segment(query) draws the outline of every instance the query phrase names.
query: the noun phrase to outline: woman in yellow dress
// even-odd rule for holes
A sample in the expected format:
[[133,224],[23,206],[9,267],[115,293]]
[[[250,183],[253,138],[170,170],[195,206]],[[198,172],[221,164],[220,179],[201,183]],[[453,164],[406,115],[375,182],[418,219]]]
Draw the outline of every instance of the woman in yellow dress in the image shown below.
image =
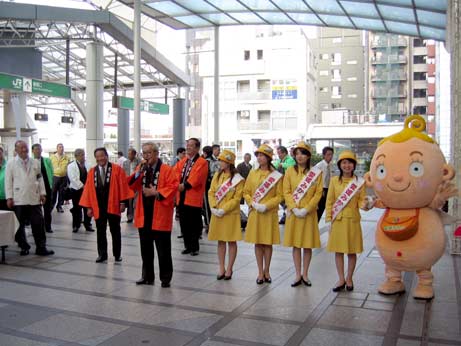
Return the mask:
[[[367,203],[363,178],[358,178],[354,173],[357,161],[356,156],[352,151],[346,150],[339,155],[337,164],[341,175],[331,178],[326,203],[326,222],[332,222],[327,248],[327,252],[335,252],[335,259],[336,267],[339,279],[332,291],[337,292],[345,289],[351,292],[354,288],[352,279],[356,264],[357,258],[357,253],[361,253],[363,249],[362,231],[360,222],[361,218],[359,208],[366,210]],[[346,278],[344,275],[344,254],[348,255],[348,268]]]
[[[293,247],[293,259],[296,271],[296,280],[291,284],[292,288],[303,284],[307,286],[311,286],[311,282],[308,277],[308,271],[312,255],[312,248],[321,248],[318,225],[317,212],[317,206],[323,193],[322,171],[316,168],[310,169],[311,148],[304,142],[299,142],[293,152],[295,156],[296,164],[294,167],[289,167],[285,173],[283,184],[284,197],[288,212],[285,228],[283,245],[289,247]],[[303,249],[303,266],[301,267],[301,249]]]
[[[218,240],[218,248],[219,270],[217,277],[218,280],[230,280],[232,277],[234,265],[237,253],[237,241],[242,239],[241,225],[240,220],[240,202],[243,193],[244,179],[237,171],[235,167],[235,154],[228,150],[224,150],[218,157],[220,167],[220,171],[214,175],[208,194],[209,201],[212,214],[208,236],[208,240]],[[225,266],[226,246],[226,242],[229,249],[229,257],[227,270]]]
[[272,244],[280,244],[280,236],[278,222],[278,209],[279,205],[283,199],[282,180],[282,174],[275,170],[271,163],[273,154],[273,149],[266,144],[262,144],[255,153],[259,166],[257,170],[252,170],[247,178],[244,188],[243,196],[250,209],[245,235],[245,241],[251,243],[255,244],[255,252],[258,268],[257,284],[271,283],[270,266],[273,249]]

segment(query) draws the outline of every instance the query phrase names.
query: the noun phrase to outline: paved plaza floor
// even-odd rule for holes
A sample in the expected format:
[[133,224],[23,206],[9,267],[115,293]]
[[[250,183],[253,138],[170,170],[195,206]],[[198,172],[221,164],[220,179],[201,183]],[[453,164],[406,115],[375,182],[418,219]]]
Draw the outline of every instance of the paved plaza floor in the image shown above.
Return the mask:
[[[416,301],[412,298],[410,289],[399,297],[386,297],[377,294],[377,288],[383,278],[384,266],[374,246],[374,228],[381,211],[377,210],[365,214],[362,221],[365,250],[358,259],[354,292],[333,293],[331,289],[337,279],[333,254],[326,252],[327,229],[322,222],[322,248],[314,251],[310,274],[313,287],[299,286],[293,289],[294,271],[290,248],[275,246],[271,270],[272,284],[256,285],[257,269],[252,245],[240,241],[233,278],[229,281],[216,281],[217,267],[216,243],[202,239],[200,256],[181,255],[182,241],[176,238],[179,231],[176,223],[172,238],[174,273],[171,288],[161,288],[159,279],[154,286],[136,286],[135,282],[141,275],[141,263],[137,230],[130,224],[122,222],[122,263],[115,263],[113,257],[106,263],[96,265],[96,234],[85,232],[82,227],[78,233],[72,233],[70,212],[67,205],[64,214],[53,214],[53,234],[47,234],[48,246],[57,253],[52,257],[20,256],[16,245],[7,250],[7,265],[0,265],[0,346],[52,345],[163,346],[199,345],[210,346],[303,345],[397,345],[401,346],[426,345],[461,345],[461,257],[452,256],[447,252],[434,268],[436,298],[431,302]],[[415,285],[416,277],[414,273],[406,273],[403,278],[408,289]]]

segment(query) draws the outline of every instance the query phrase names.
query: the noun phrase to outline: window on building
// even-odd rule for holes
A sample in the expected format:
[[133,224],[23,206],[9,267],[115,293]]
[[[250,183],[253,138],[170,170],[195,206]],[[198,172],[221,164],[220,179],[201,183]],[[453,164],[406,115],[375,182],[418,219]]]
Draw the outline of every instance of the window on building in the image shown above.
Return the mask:
[[425,115],[427,112],[427,107],[425,106],[418,106],[413,108],[413,113],[411,114],[416,114]]
[[331,106],[332,109],[341,108],[341,103],[332,103]]
[[250,60],[250,51],[248,50],[244,50],[244,60]]
[[357,94],[348,94],[347,97],[350,98],[357,98]]
[[320,109],[323,110],[328,110],[329,108],[329,104],[325,103],[321,103],[320,105]]
[[250,111],[248,110],[239,110],[241,111],[237,111],[237,119],[238,121],[243,120],[249,120],[250,116]]
[[413,79],[416,80],[426,80],[427,76],[427,73],[425,72],[414,72],[413,75]]
[[348,60],[346,63],[349,65],[356,65],[358,63],[357,60]]
[[335,65],[340,65],[341,63],[341,53],[332,53],[331,55],[332,63],[330,64]]
[[269,79],[265,79],[263,80],[257,80],[257,88],[258,92],[265,92],[270,91],[270,85],[271,81]]
[[263,58],[263,50],[257,50],[257,58],[258,60],[262,60]]
[[347,81],[357,81],[357,77],[349,77],[348,76]]
[[332,42],[335,43],[340,43],[342,42],[342,38],[340,37],[336,37],[332,39]]
[[433,96],[429,96],[428,98],[428,102],[435,102],[435,97]]
[[250,90],[250,81],[248,80],[241,80],[237,81],[237,91],[238,93],[249,92]]
[[416,38],[414,39],[413,40],[413,46],[416,47],[425,47],[426,45],[426,41],[424,39]]
[[268,121],[270,120],[270,116],[271,114],[270,110],[258,110],[258,121]]
[[426,93],[427,89],[414,89],[413,92],[413,96],[416,98],[424,98],[426,97]]
[[339,69],[333,69],[331,70],[332,76],[332,81],[341,81],[341,70]]
[[319,91],[320,89],[320,93],[321,92],[325,93],[329,91],[328,87],[320,87]]
[[272,129],[275,130],[292,129],[296,129],[297,127],[297,116],[296,111],[291,110],[293,111],[273,111],[271,115],[272,115]]
[[413,63],[416,64],[426,64],[426,58],[428,58],[424,55],[417,55],[413,56]]
[[333,86],[331,87],[332,91],[332,96],[330,97],[335,98],[341,98],[342,93],[341,86]]
[[427,64],[435,64],[435,58],[427,58],[426,61]]
[[428,77],[427,80],[429,84],[434,84],[436,80],[436,78],[432,76],[433,77]]
[[319,73],[320,76],[328,76],[329,74],[328,70],[320,70]]
[[328,60],[329,58],[329,54],[327,53],[321,53],[323,54],[319,54],[319,59],[322,60]]

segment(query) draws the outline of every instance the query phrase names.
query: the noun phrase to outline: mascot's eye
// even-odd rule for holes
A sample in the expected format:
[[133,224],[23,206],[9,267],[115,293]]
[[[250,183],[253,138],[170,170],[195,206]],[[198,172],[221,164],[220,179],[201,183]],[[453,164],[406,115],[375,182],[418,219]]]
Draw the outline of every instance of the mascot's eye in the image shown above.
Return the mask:
[[418,162],[414,162],[410,164],[409,171],[410,175],[414,176],[415,177],[421,177],[424,173],[424,167],[422,163]]
[[386,176],[386,169],[384,165],[382,164],[381,164],[377,167],[376,174],[379,180],[380,179],[384,179]]

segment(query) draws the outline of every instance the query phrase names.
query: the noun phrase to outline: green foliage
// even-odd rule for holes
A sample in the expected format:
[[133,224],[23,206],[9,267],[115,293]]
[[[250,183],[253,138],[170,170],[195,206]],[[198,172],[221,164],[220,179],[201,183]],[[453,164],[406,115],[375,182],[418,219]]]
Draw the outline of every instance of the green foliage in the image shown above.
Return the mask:
[[315,153],[311,156],[311,165],[312,167],[316,165],[319,162],[323,160],[323,156],[321,154]]

